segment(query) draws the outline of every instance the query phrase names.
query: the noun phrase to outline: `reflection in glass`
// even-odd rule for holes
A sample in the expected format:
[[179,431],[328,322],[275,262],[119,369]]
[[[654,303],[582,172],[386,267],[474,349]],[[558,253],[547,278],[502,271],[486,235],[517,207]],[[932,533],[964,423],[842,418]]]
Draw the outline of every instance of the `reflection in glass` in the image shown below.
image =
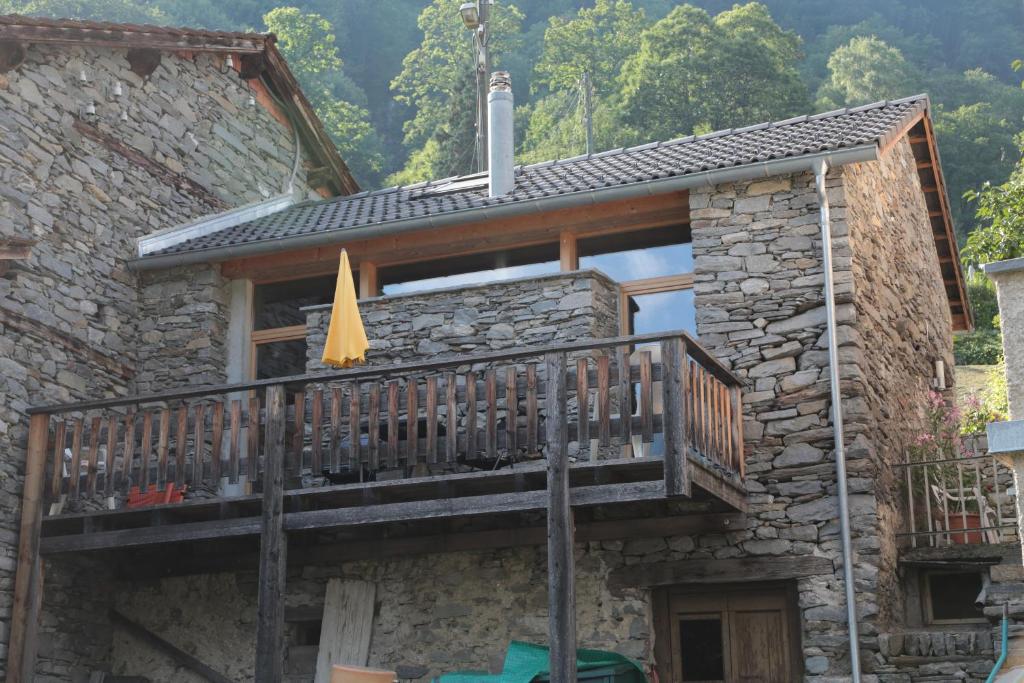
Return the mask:
[[630,306],[633,334],[655,333],[682,329],[696,335],[696,327],[694,293],[692,288],[652,294],[638,295],[630,298]]
[[642,248],[580,257],[580,269],[593,268],[600,270],[614,280],[621,282],[692,272],[693,268],[692,243]]
[[390,295],[459,286],[478,285],[518,278],[535,276],[558,272],[560,268],[559,261],[552,261],[541,263],[537,263],[478,271],[466,273],[428,278],[384,285],[382,290],[384,295]]

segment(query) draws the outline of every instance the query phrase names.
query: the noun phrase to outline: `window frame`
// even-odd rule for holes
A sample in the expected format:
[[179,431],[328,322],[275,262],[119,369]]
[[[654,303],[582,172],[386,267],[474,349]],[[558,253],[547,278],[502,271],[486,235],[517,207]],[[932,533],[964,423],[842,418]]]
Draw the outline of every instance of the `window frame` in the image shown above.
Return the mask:
[[629,304],[631,297],[638,296],[679,291],[692,290],[694,283],[694,272],[620,282],[619,323],[621,334],[632,334]]
[[931,577],[935,575],[972,574],[977,574],[982,586],[984,587],[984,576],[981,569],[977,570],[961,568],[955,569],[927,569],[921,572],[921,580],[923,589],[921,598],[924,626],[964,625],[969,624],[989,624],[989,619],[983,615],[973,618],[945,619],[938,619],[934,617],[931,584]]
[[258,346],[279,342],[305,340],[307,336],[307,326],[303,324],[291,326],[250,331],[249,380],[254,381],[258,375]]

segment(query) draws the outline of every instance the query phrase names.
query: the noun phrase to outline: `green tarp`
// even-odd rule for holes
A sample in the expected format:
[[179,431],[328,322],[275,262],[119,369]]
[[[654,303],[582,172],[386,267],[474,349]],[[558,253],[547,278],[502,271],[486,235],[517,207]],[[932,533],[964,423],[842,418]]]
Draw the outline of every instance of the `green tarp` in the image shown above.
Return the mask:
[[[490,674],[486,672],[468,671],[445,674],[434,680],[435,683],[529,683],[549,672],[549,651],[547,647],[512,640],[507,652],[502,673]],[[577,653],[577,668],[580,673],[625,665],[626,673],[619,674],[616,678],[617,683],[647,683],[647,679],[641,668],[636,662],[617,653],[579,649]]]

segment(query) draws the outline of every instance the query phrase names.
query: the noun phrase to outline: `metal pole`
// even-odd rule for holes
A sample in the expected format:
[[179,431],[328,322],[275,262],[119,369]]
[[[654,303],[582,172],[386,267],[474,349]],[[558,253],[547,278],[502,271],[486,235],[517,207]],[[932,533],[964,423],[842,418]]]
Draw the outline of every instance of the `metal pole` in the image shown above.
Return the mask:
[[582,83],[584,103],[584,119],[586,134],[586,150],[587,154],[594,154],[593,123],[592,86],[590,79],[589,72],[584,72],[582,78]]
[[843,564],[852,683],[860,683],[861,679],[858,630],[853,567],[853,554],[850,530],[849,509],[839,367],[836,333],[835,299],[834,290],[830,214],[825,182],[828,165],[824,160],[818,160],[814,163],[815,183],[820,210],[820,223],[823,254],[824,292],[826,312],[834,444]]
[[476,63],[477,109],[477,132],[476,137],[477,155],[477,171],[482,172],[488,170],[488,140],[487,101],[491,68],[488,44],[488,24],[490,5],[490,0],[477,0],[479,21],[479,25],[475,33],[475,45],[477,49]]

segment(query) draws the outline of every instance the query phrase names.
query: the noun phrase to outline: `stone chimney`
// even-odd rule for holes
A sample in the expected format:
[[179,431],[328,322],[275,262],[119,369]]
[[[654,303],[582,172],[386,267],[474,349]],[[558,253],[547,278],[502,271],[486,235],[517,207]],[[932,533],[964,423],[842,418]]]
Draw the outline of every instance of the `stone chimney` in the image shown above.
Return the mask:
[[512,192],[515,186],[514,161],[513,97],[510,74],[505,71],[496,71],[491,75],[488,99],[488,151],[489,195],[493,197],[506,195]]

